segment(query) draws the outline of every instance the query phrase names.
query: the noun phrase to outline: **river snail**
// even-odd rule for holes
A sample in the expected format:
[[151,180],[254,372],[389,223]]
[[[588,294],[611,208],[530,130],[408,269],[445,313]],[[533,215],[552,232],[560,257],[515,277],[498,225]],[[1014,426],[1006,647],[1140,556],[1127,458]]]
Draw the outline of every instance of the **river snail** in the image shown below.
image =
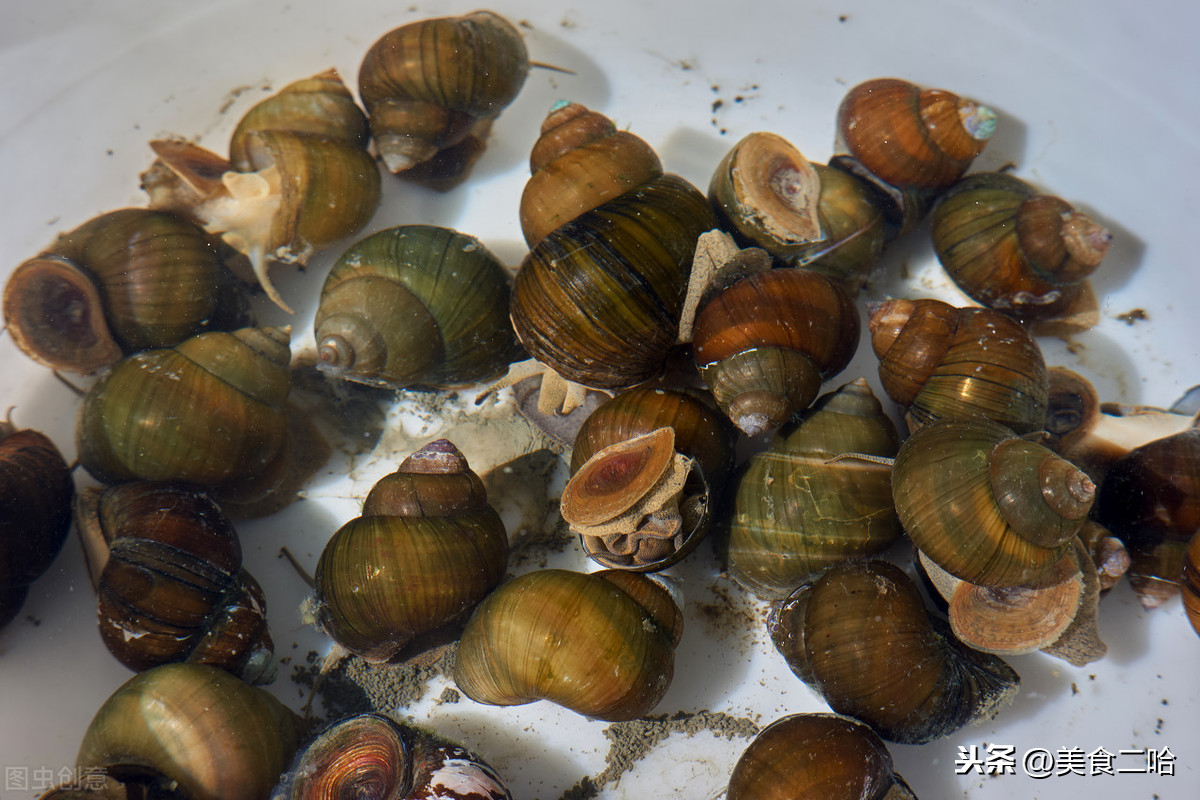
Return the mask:
[[941,420],[916,430],[903,443],[893,465],[892,484],[897,513],[915,546],[946,571],[971,583],[994,587],[1016,587],[1038,579],[1062,557],[1087,518],[1095,498],[1095,484],[1082,471],[1041,444],[1019,437],[1004,426],[982,419]]
[[674,651],[682,632],[682,614],[670,591],[653,578],[621,569],[587,573],[545,568],[506,581],[478,606],[460,637],[453,676],[457,687],[474,701],[496,705],[516,705],[546,699],[588,717],[609,721],[633,719],[649,713],[663,697],[673,677]]
[[136,671],[175,661],[203,663],[223,668],[254,684],[272,682],[276,671],[262,588],[242,566],[241,544],[232,523],[208,494],[185,484],[136,481],[82,491],[76,509],[77,530],[83,540],[98,597],[98,619],[102,641],[119,662]]
[[887,465],[863,459],[836,459],[846,453],[866,454],[885,459],[894,457],[900,444],[897,431],[864,379],[857,379],[819,398],[816,403],[778,431],[765,451],[752,455],[739,474],[729,514],[726,552],[730,577],[764,598],[778,599],[831,564],[853,557],[878,554],[902,533],[892,500],[891,471]]
[[371,133],[382,162],[391,172],[445,189],[463,180],[483,149],[494,120],[515,98],[524,84],[530,65],[525,44],[518,30],[500,15],[487,11],[477,11],[461,16],[421,20],[394,29],[375,42],[366,52],[358,74],[359,92],[368,114]]
[[71,510],[75,489],[70,469],[54,442],[42,432],[29,429],[18,429],[9,418],[0,422],[0,628],[14,618],[24,602],[30,584],[46,572],[62,548],[71,525]]
[[5,286],[3,304],[6,328],[20,349],[35,360],[57,370],[86,373],[96,371],[137,350],[169,346],[205,330],[238,327],[249,323],[248,301],[222,259],[218,243],[192,221],[167,212],[128,208],[102,214],[59,236],[46,251],[16,267]]
[[301,725],[299,718],[267,691],[249,685],[220,668],[202,664],[174,663],[156,667],[131,677],[100,706],[85,732],[77,758],[80,776],[100,772],[130,785],[131,797],[137,787],[156,798],[165,790],[172,790],[192,800],[266,800],[299,744]]
[[476,238],[447,228],[425,225],[405,225],[379,231],[350,246],[337,260],[324,280],[314,324],[320,369],[327,374],[364,383],[400,388],[416,385],[444,388],[481,381],[501,375],[518,351],[508,316],[511,279],[506,267]]
[[267,275],[271,262],[304,265],[314,252],[362,229],[376,211],[381,195],[379,170],[367,151],[363,117],[336,71],[330,70],[288,85],[247,112],[235,130],[228,159],[188,141],[167,139],[150,142],[158,159],[141,177],[152,206],[196,218],[207,231],[220,235],[225,242],[247,258],[260,285],[275,304],[290,311]]
[[1191,625],[1198,635],[1200,635],[1200,532],[1192,536],[1187,548],[1181,573],[1181,586],[1185,611]]
[[969,723],[993,716],[1017,691],[1019,676],[999,657],[964,647],[927,612],[915,583],[897,566],[880,560],[852,560],[832,566],[814,581],[803,584],[773,608],[767,625],[774,644],[795,674],[824,698],[832,710],[868,723],[886,740],[916,745],[946,736]]
[[145,351],[124,358],[103,375],[86,393],[77,418],[76,442],[80,463],[104,484],[130,480],[184,481],[219,490],[259,477],[289,452],[284,443],[288,426],[286,401],[290,386],[288,329],[284,328],[244,328],[231,332],[206,332],[172,347]]
[[847,172],[808,161],[791,143],[774,133],[758,132],[745,136],[727,153],[713,173],[708,192],[723,228],[733,233],[743,247],[757,246],[792,266],[806,266],[838,279],[853,297],[857,293],[881,256],[884,242],[883,215],[867,183]]
[[581,214],[545,235],[525,257],[514,279],[511,318],[519,340],[534,360],[510,371],[510,383],[535,369],[584,387],[607,390],[628,388],[659,375],[669,351],[675,345],[697,238],[715,226],[715,216],[704,194],[678,175],[666,174],[652,178]]
[[946,190],[931,213],[931,231],[936,255],[948,274],[963,291],[977,302],[1042,326],[1050,321],[1084,330],[1099,321],[1096,298],[1087,279],[1101,263],[1110,246],[1111,235],[1104,226],[1058,197],[1041,192],[1011,174],[990,172],[967,175]]
[[392,800],[511,800],[511,795],[494,769],[466,748],[430,732],[376,713],[364,713],[338,720],[324,727],[309,744],[303,747],[271,795],[272,800],[320,800],[326,798],[374,798]]
[[872,347],[879,360],[878,372],[886,394],[906,409],[906,419],[912,428],[940,418],[986,417],[1024,434],[1043,429],[1048,399],[1047,367],[1037,341],[1017,322],[1002,312],[976,307],[959,308],[939,300],[892,298],[870,307],[869,325]]
[[573,531],[579,534],[586,554],[602,566],[647,571],[659,570],[679,561],[694,549],[710,529],[720,491],[733,467],[734,449],[732,428],[710,399],[699,393],[670,388],[639,387],[622,392],[601,403],[582,424],[571,451],[570,478],[562,494],[561,512]]
[[[860,319],[852,298],[837,283],[812,269],[793,267],[770,269],[768,259],[743,274],[746,256],[755,249],[729,255],[711,279],[708,299],[701,297],[691,332],[693,356],[714,398],[736,426],[750,437],[777,427],[815,400],[823,381],[845,369],[859,342]],[[706,247],[707,234],[699,247]]]
[[732,771],[726,796],[729,800],[786,800],[803,797],[818,800],[915,800],[915,796],[901,777],[894,772],[892,757],[885,744],[870,726],[852,718],[830,713],[803,713],[779,718],[760,731],[743,752]]
[[365,498],[361,515],[342,526],[331,538],[321,554],[315,575],[315,599],[309,611],[319,626],[345,649],[373,662],[397,658],[413,640],[461,620],[504,578],[508,556],[508,540],[503,521],[489,504],[483,484],[454,445],[445,439],[431,442],[406,458],[395,472],[378,481]]

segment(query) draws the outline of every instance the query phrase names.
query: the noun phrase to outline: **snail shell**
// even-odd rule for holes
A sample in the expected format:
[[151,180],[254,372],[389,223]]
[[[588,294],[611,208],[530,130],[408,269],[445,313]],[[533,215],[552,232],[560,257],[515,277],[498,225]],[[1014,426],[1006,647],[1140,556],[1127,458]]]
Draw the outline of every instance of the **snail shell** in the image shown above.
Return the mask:
[[872,346],[879,361],[879,375],[886,394],[905,408],[910,426],[915,427],[940,418],[987,417],[1021,434],[1041,430],[1045,421],[1048,397],[1047,369],[1039,345],[1021,325],[1001,312],[979,308],[958,308],[934,299],[911,300],[896,298],[871,306],[869,324]]
[[1089,288],[1085,279],[1100,265],[1112,239],[1106,228],[1058,197],[1039,193],[1030,185],[1010,175],[999,173],[978,173],[963,178],[946,191],[931,214],[931,228],[935,251],[948,274],[965,293],[985,306],[1013,314],[1025,320],[1044,320],[1063,315]]
[[3,304],[6,327],[20,349],[35,360],[57,370],[91,373],[118,360],[123,355],[145,349],[170,346],[207,329],[226,329],[246,324],[249,306],[218,253],[216,244],[201,228],[186,219],[165,212],[131,208],[105,213],[58,237],[46,252],[17,266],[5,286]]
[[942,89],[923,89],[905,80],[883,78],[866,81],[852,88],[843,99],[837,112],[837,127],[841,152],[846,152],[882,182],[893,187],[914,187],[933,190],[946,189],[963,174],[994,133],[997,119],[993,111],[973,101]]
[[1095,498],[1095,484],[1079,469],[1044,446],[1019,437],[1002,426],[983,419],[943,420],[919,428],[902,443],[893,468],[892,483],[897,513],[915,546],[946,571],[970,583],[994,587],[1013,587],[1034,581],[1060,559],[1084,524]]
[[364,500],[363,515],[348,522],[334,534],[323,550],[316,570],[316,622],[345,649],[373,661],[384,661],[398,656],[417,636],[442,628],[467,614],[504,577],[508,556],[508,537],[498,513],[488,505],[484,486],[455,446],[445,439],[431,442],[404,460],[395,472],[379,481]]
[[666,174],[581,215],[547,235],[527,254],[514,280],[511,316],[518,338],[532,357],[568,380],[598,389],[624,389],[656,376],[675,342],[691,263],[699,234],[714,227],[715,219],[705,196],[680,177]]
[[885,744],[869,726],[851,718],[827,713],[792,714],[776,720],[759,732],[739,758],[733,769],[726,797],[730,800],[785,800],[802,797],[854,800],[915,800],[915,796],[893,769],[892,757]]
[[[267,98],[247,114],[248,119],[236,129],[230,152],[239,165],[194,144],[177,140],[158,140],[150,143],[158,158],[141,179],[153,207],[191,216],[248,259],[255,276],[273,302],[290,311],[266,274],[271,262],[305,265],[314,252],[362,229],[374,214],[381,197],[379,170],[363,145],[361,118],[355,117],[352,99],[337,73],[330,71],[285,86],[278,95],[299,95],[299,100]],[[313,94],[322,95],[324,100],[313,101]]]
[[[575,438],[570,465],[571,478],[563,494],[564,516],[571,515],[570,506],[583,478],[577,478],[586,465],[602,474],[609,493],[631,498],[621,504],[626,510],[643,497],[629,488],[635,472],[625,451],[631,443],[657,431],[670,430],[672,446],[665,450],[669,461],[681,456],[691,461],[675,505],[682,524],[669,539],[657,532],[662,528],[640,523],[637,533],[602,538],[578,529],[586,554],[602,566],[646,571],[659,570],[679,561],[694,549],[710,528],[716,498],[733,467],[733,431],[722,414],[706,398],[682,390],[641,387],[624,391],[601,403],[584,422]],[[611,454],[603,458],[597,457],[602,451]]]
[[730,515],[727,553],[729,573],[738,583],[765,598],[778,599],[831,564],[848,558],[877,554],[900,535],[900,525],[893,506],[890,468],[879,463],[853,459],[830,461],[841,454],[852,453],[894,458],[900,443],[895,427],[865,381],[860,378],[827,394],[777,434],[766,451],[753,455],[740,473]]
[[814,401],[824,380],[844,370],[856,350],[860,331],[859,314],[850,296],[832,280],[810,269],[782,268],[756,272],[738,280],[701,305],[692,330],[693,356],[716,400],[737,427],[751,437],[779,425]]
[[856,294],[882,253],[884,238],[883,215],[866,183],[846,172],[809,162],[792,144],[775,134],[760,132],[748,134],[729,151],[715,170],[709,185],[709,197],[724,228],[733,232],[743,247],[760,247],[775,257],[823,272],[841,281],[851,295]]
[[84,541],[106,541],[107,555],[96,579],[101,639],[118,661],[137,672],[167,662],[182,661],[210,664],[232,672],[250,683],[267,683],[274,679],[273,643],[267,626],[265,597],[257,582],[241,568],[241,546],[232,524],[209,495],[185,484],[130,482],[82,493],[76,514]]
[[508,314],[511,279],[505,267],[475,238],[446,228],[409,224],[380,231],[352,245],[335,263],[324,282],[314,324],[320,368],[329,374],[361,382],[398,387],[421,385],[443,388],[485,380],[501,374],[517,350]]
[[1185,611],[1194,630],[1200,635],[1200,532],[1192,536],[1187,549],[1181,574],[1181,586]]
[[129,480],[185,481],[207,487],[231,485],[260,475],[282,452],[287,423],[285,403],[290,386],[288,331],[283,328],[245,328],[232,332],[211,332],[197,335],[172,348],[146,351],[122,359],[89,390],[81,405],[75,434],[80,461],[90,474],[106,484]]
[[502,17],[488,11],[478,11],[461,16],[421,20],[388,32],[368,50],[359,69],[359,92],[368,114],[373,140],[386,167],[392,172],[446,189],[463,179],[482,150],[494,119],[512,102],[522,87],[530,67],[526,48],[519,31]]
[[493,768],[463,747],[410,725],[402,724],[380,714],[368,713],[349,717],[328,725],[298,754],[293,768],[285,774],[272,795],[272,800],[314,800],[339,797],[387,798],[391,800],[419,800],[423,798],[444,798],[448,800],[511,800],[511,795]]
[[463,632],[457,651],[454,676],[458,688],[475,701],[497,705],[513,705],[546,699],[586,716],[609,721],[632,719],[648,714],[664,696],[673,676],[674,650],[682,631],[682,614],[667,589],[642,574],[611,569],[589,574],[547,568],[519,576],[504,583],[479,605]]
[[158,666],[134,676],[115,691],[96,712],[83,738],[77,760],[82,775],[95,770],[134,784],[145,783],[176,784],[182,793],[193,800],[265,800],[299,744],[300,719],[268,692],[249,685],[222,669],[202,664],[176,663]]
[[27,593],[27,587],[47,570],[62,548],[71,525],[71,506],[75,491],[70,469],[55,445],[44,433],[28,429],[18,430],[9,420],[0,422],[0,627],[8,623],[18,613]]
[[823,697],[833,711],[867,722],[886,740],[916,745],[946,736],[967,724],[991,716],[1015,694],[1020,679],[1000,657],[971,650],[937,627],[926,611],[916,586],[899,567],[879,560],[855,560],[834,565],[813,582],[804,584],[773,608],[767,625],[774,643],[794,672]]

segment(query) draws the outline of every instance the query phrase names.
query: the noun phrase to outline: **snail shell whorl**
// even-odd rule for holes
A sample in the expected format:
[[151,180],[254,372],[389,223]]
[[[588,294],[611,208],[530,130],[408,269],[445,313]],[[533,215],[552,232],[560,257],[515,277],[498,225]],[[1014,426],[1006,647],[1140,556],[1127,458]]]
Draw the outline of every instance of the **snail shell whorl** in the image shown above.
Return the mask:
[[[42,433],[31,430],[15,430],[11,424],[4,422],[0,424],[0,590],[12,590],[15,614],[24,598],[24,588],[47,570],[61,549],[71,525],[71,504],[75,492],[70,470],[54,443]],[[0,612],[0,625],[7,621]]]

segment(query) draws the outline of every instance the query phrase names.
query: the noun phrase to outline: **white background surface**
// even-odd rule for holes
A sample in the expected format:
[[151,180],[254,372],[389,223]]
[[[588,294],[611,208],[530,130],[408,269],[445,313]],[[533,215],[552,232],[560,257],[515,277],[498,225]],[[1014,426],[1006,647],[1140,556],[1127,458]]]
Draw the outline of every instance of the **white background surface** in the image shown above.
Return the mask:
[[[552,101],[571,98],[604,112],[656,146],[667,168],[704,187],[717,161],[742,135],[759,129],[779,133],[817,162],[829,158],[835,109],[846,89],[863,79],[891,75],[975,97],[1000,112],[1000,131],[976,167],[1016,164],[1017,174],[1096,214],[1117,236],[1096,282],[1104,319],[1070,354],[1062,342],[1043,341],[1048,363],[1073,367],[1093,379],[1105,400],[1168,405],[1200,378],[1200,326],[1195,317],[1197,177],[1200,173],[1200,65],[1193,39],[1200,11],[1164,0],[1136,3],[766,2],[645,4],[618,0],[560,7],[504,0],[489,7],[521,25],[533,59],[574,70],[574,76],[536,70],[495,128],[488,150],[466,185],[441,196],[390,183],[371,230],[409,222],[439,223],[476,235],[511,265],[524,253],[515,211],[536,130]],[[54,235],[106,210],[145,203],[136,176],[152,160],[146,141],[167,134],[189,136],[222,153],[236,118],[265,92],[334,65],[351,84],[365,48],[389,29],[419,18],[473,10],[474,3],[317,2],[92,2],[88,0],[0,0],[0,275],[47,244]],[[1102,601],[1100,627],[1111,652],[1102,662],[1079,669],[1038,654],[1011,660],[1024,680],[1019,699],[995,720],[921,747],[891,745],[898,768],[920,797],[1196,797],[1200,761],[1196,668],[1200,646],[1177,601],[1145,614],[1124,584]],[[0,764],[8,771],[69,768],[86,724],[105,697],[130,675],[105,652],[94,627],[94,602],[73,540],[34,588],[22,616],[0,634]],[[512,710],[464,703],[405,709],[483,754],[507,778],[515,797],[551,799],[604,766],[604,726],[542,703]],[[692,623],[678,653],[675,682],[657,712],[709,710],[753,717],[764,725],[786,713],[823,708],[755,630],[729,639]],[[325,540],[346,519],[383,465],[359,465],[344,482],[327,475],[302,507],[241,530],[248,567],[266,589],[279,654],[324,649],[326,640],[299,622],[300,580],[275,554],[284,541],[312,564]],[[1047,750],[1170,748],[1177,757],[1175,777],[1131,775],[1053,778],[954,776],[958,748],[987,742]],[[668,739],[642,766],[602,790],[603,798],[718,798],[744,742],[704,736]],[[0,336],[0,404],[14,407],[18,423],[50,433],[70,458],[74,395]],[[879,285],[914,295],[946,294],[924,242],[914,237],[892,250]],[[712,601],[712,563],[702,555],[679,570],[690,609]],[[311,297],[328,260],[317,259],[303,277],[274,273],[286,298]],[[874,376],[875,360],[865,345],[844,377]],[[302,701],[285,668],[274,692],[295,708]],[[1115,317],[1137,307],[1150,319],[1129,327]],[[298,339],[304,332],[311,304],[295,320]]]

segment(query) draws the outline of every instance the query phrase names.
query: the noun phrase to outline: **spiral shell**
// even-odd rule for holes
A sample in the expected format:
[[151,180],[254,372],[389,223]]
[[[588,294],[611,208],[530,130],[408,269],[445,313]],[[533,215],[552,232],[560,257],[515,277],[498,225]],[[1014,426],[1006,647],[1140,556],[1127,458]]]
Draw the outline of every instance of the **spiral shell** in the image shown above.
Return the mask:
[[633,572],[608,570],[587,574],[555,569],[547,569],[524,574],[503,584],[479,605],[463,632],[457,652],[454,676],[457,687],[475,701],[498,705],[513,705],[546,699],[586,716],[609,721],[632,719],[649,713],[664,696],[673,676],[674,650],[682,631],[682,614],[668,591],[648,577]]
[[315,800],[334,797],[383,798],[390,800],[511,800],[511,795],[493,768],[463,747],[410,725],[402,724],[380,714],[368,713],[349,717],[328,725],[297,757],[294,767],[285,774],[272,795],[273,800]]
[[947,736],[970,722],[990,717],[1015,694],[1020,678],[1001,658],[968,649],[939,629],[924,608],[918,589],[900,568],[879,560],[854,561],[834,565],[816,580],[803,585],[773,608],[768,626],[773,642],[796,674],[825,699],[833,711],[867,722],[884,739],[914,745]]
[[101,639],[118,661],[136,672],[168,662],[183,661],[208,664],[225,669],[252,683],[267,683],[275,678],[273,643],[267,626],[265,597],[259,585],[241,566],[241,546],[232,524],[209,495],[184,484],[133,482],[83,492],[76,512],[81,536],[108,551],[96,581]]
[[885,744],[869,726],[851,718],[827,713],[792,714],[776,720],[761,731],[744,751],[733,768],[726,797],[730,800],[784,800],[788,798],[815,797],[837,800],[916,800],[902,778],[894,772],[892,758]]
[[418,636],[437,630],[463,617],[504,577],[508,556],[508,537],[499,515],[488,503],[483,484],[454,445],[445,439],[430,443],[405,459],[395,472],[379,481],[364,500],[363,514],[341,527],[325,546],[317,566],[315,618],[320,627],[346,649],[374,662],[395,658]]
[[1024,327],[1003,313],[983,308],[958,308],[934,299],[909,300],[896,298],[871,307],[869,322],[872,346],[879,361],[879,375],[886,394],[906,409],[909,426],[918,426],[940,418],[958,419],[983,416],[1023,434],[1040,430],[1045,422],[1048,397],[1047,371],[1040,347]]
[[159,666],[135,675],[115,691],[97,711],[84,735],[77,759],[81,775],[95,770],[133,784],[158,782],[164,785],[177,784],[178,790],[194,800],[265,800],[282,773],[299,742],[300,720],[267,691],[249,685],[221,669],[207,665],[178,663]]
[[463,179],[484,148],[492,123],[520,91],[529,70],[527,51],[519,31],[500,16],[488,11],[478,11],[461,16],[421,20],[390,31],[369,48],[359,69],[359,92],[368,113],[372,137],[386,167],[392,172],[446,189]]
[[1195,631],[1200,635],[1200,533],[1196,533],[1190,541],[1185,556],[1181,577],[1181,585],[1185,610],[1190,623]]
[[506,268],[475,238],[446,228],[409,224],[380,231],[351,246],[333,266],[324,282],[314,324],[320,368],[328,374],[365,383],[398,387],[421,385],[442,388],[467,384],[497,377],[517,354],[516,342],[508,317],[511,280]]
[[1036,580],[1063,556],[1088,517],[1095,495],[1095,484],[1083,472],[1045,447],[1017,436],[1011,430],[983,419],[966,420],[942,420],[918,429],[902,444],[893,468],[892,484],[897,513],[915,546],[946,571],[970,583],[994,587],[1014,587]]
[[1063,316],[1067,310],[1087,300],[1081,293],[1088,292],[1093,308],[1096,301],[1085,279],[1101,264],[1112,237],[1104,227],[1056,196],[1044,194],[1011,175],[1000,173],[978,173],[963,178],[948,189],[930,215],[935,252],[949,275],[966,294],[984,305],[1029,320],[1043,320]]
[[3,305],[6,328],[19,348],[33,359],[54,369],[88,374],[115,362],[123,355],[150,348],[170,346],[208,329],[222,330],[248,323],[248,303],[220,257],[215,242],[193,222],[165,212],[129,208],[105,213],[60,236],[45,252],[15,268],[5,287]]
[[735,581],[764,598],[778,599],[831,564],[853,557],[876,554],[897,538],[901,532],[892,501],[891,470],[883,464],[851,458],[833,461],[837,456],[848,453],[890,458],[896,456],[900,437],[865,380],[858,379],[827,394],[777,434],[766,451],[753,455],[740,473],[730,513],[727,552],[729,574]]

